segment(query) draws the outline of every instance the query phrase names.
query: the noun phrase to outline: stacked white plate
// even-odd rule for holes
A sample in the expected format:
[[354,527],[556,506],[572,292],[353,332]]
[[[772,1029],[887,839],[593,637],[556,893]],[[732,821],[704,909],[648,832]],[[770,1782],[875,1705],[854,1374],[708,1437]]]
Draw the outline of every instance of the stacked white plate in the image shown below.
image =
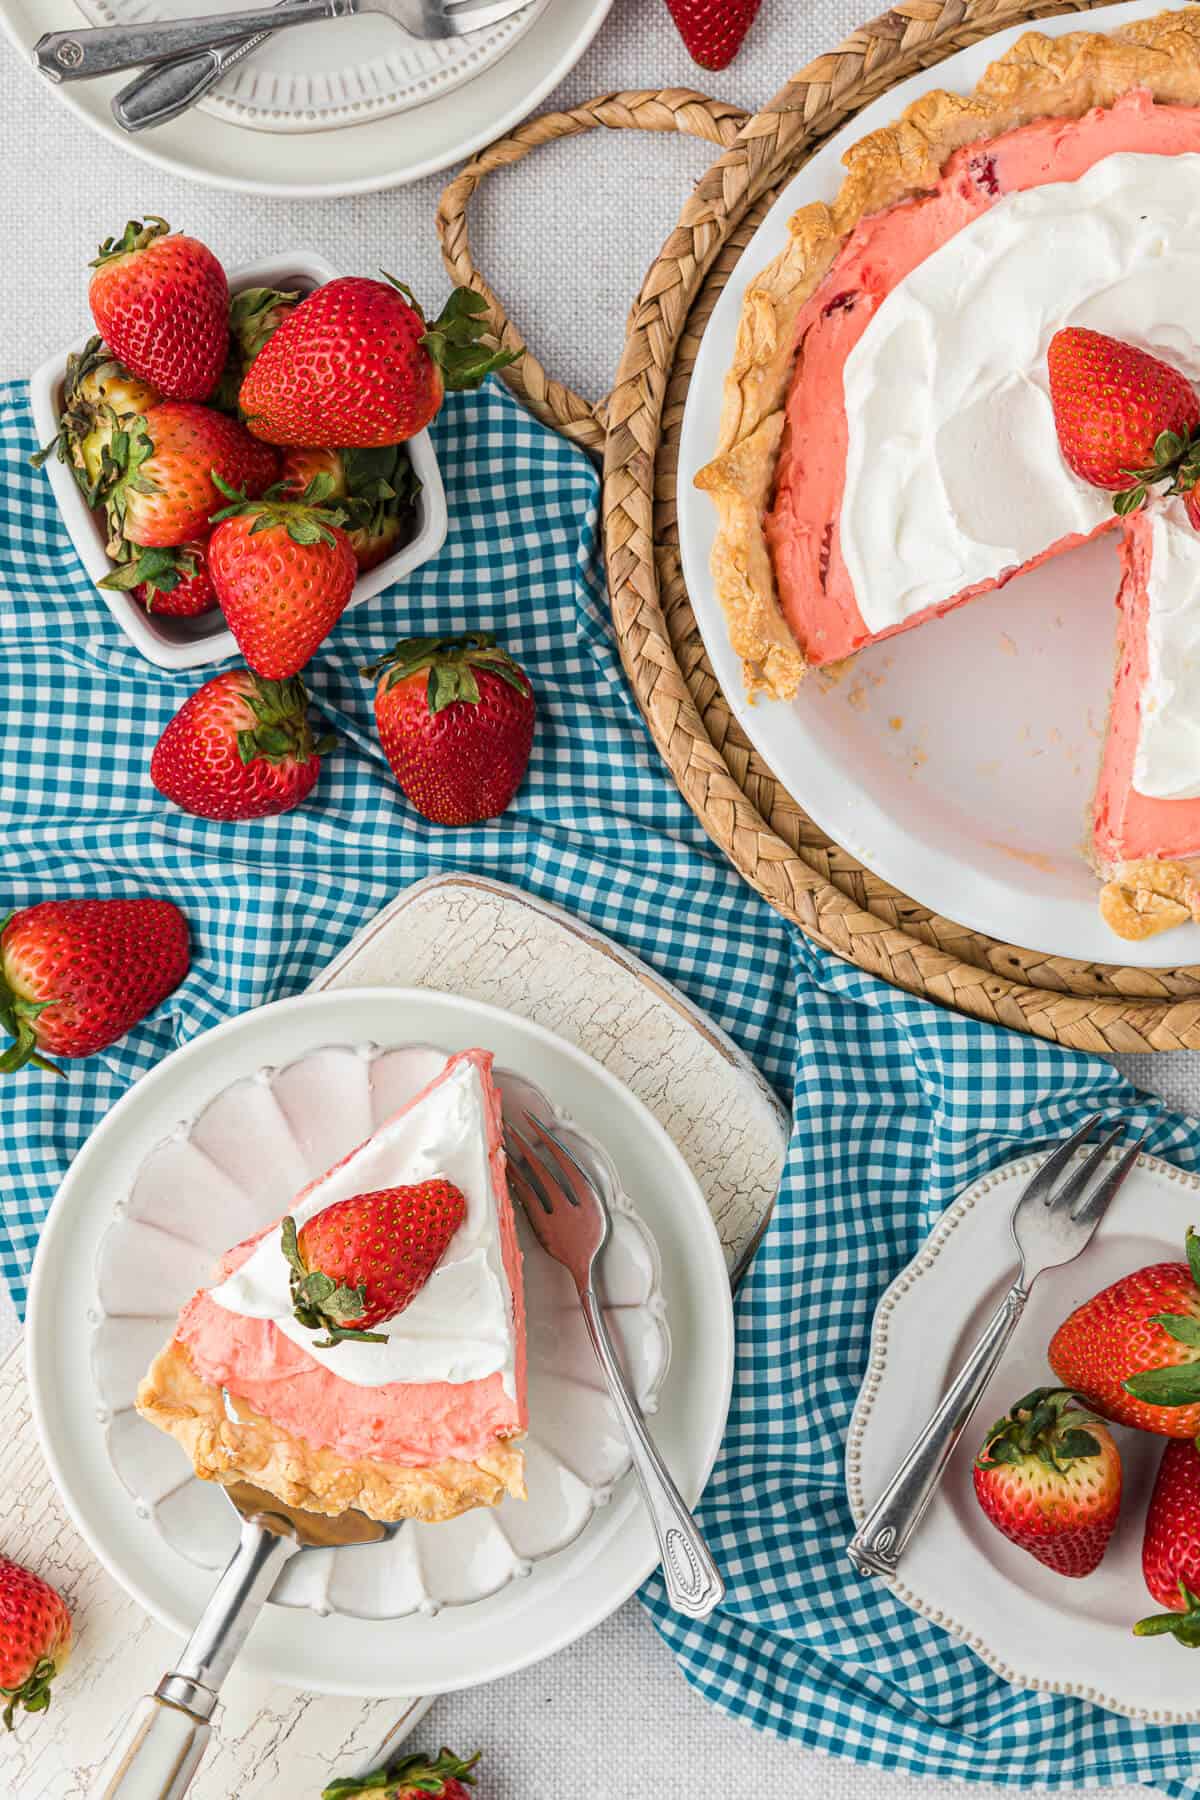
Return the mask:
[[[533,0],[519,13],[486,31],[435,43],[411,39],[380,14],[294,28],[276,35],[241,63],[191,112],[163,127],[131,137],[120,130],[111,116],[110,101],[130,75],[57,87],[60,99],[93,127],[159,168],[215,187],[296,198],[356,194],[408,183],[459,161],[528,115],[581,57],[610,10],[613,0]],[[23,55],[45,31],[81,24],[137,23],[227,10],[243,0],[0,0],[0,21]]]

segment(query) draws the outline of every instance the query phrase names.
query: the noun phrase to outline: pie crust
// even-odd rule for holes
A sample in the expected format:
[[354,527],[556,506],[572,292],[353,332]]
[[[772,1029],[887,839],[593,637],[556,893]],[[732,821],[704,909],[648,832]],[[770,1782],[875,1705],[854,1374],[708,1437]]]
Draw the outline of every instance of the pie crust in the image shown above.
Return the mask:
[[352,1507],[384,1523],[409,1518],[433,1523],[447,1521],[472,1508],[496,1505],[506,1496],[525,1499],[524,1455],[514,1441],[497,1439],[493,1448],[475,1461],[447,1459],[423,1468],[348,1456],[290,1435],[238,1399],[231,1401],[237,1420],[228,1417],[222,1390],[197,1376],[185,1347],[173,1339],[155,1359],[137,1391],[136,1408],[143,1417],[181,1442],[200,1478],[230,1484],[245,1480],[296,1507],[334,1517]]
[[[986,71],[975,90],[966,97],[939,90],[922,95],[894,124],[862,137],[843,158],[848,173],[834,202],[806,204],[789,221],[789,244],[747,289],[725,388],[717,457],[698,473],[695,485],[711,493],[720,515],[712,560],[714,580],[749,693],[792,698],[806,671],[805,657],[782,616],[763,521],[771,496],[794,362],[802,350],[793,343],[797,315],[861,218],[934,187],[953,152],[1046,116],[1078,118],[1096,106],[1109,106],[1131,89],[1145,87],[1157,102],[1200,104],[1200,7],[1188,7],[1104,33],[1078,32],[1054,38],[1030,31]],[[1134,914],[1145,922],[1136,935],[1145,936],[1175,920],[1146,928],[1153,909]],[[1181,904],[1148,881],[1133,887]]]

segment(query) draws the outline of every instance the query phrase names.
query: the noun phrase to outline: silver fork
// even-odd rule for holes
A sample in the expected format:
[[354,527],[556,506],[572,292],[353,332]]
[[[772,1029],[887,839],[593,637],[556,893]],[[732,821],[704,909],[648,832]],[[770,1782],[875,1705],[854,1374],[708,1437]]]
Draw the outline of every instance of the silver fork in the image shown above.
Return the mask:
[[951,1387],[911,1447],[889,1485],[847,1547],[847,1555],[861,1575],[893,1576],[904,1550],[936,1491],[949,1459],[999,1363],[1021,1317],[1034,1281],[1046,1270],[1072,1262],[1086,1247],[1104,1214],[1135,1163],[1145,1138],[1139,1138],[1098,1182],[1108,1151],[1124,1133],[1119,1125],[1077,1168],[1056,1185],[1099,1121],[1097,1113],[1049,1156],[1021,1193],[1010,1221],[1019,1264],[1017,1275]]
[[34,65],[53,82],[79,81],[133,67],[160,63],[176,56],[235,42],[252,34],[368,12],[384,13],[413,37],[440,40],[487,28],[521,10],[529,0],[297,0],[286,8],[266,7],[184,19],[53,32],[41,36],[33,48]]
[[664,1579],[671,1605],[693,1619],[707,1617],[724,1597],[724,1585],[697,1527],[649,1435],[612,1345],[595,1287],[596,1267],[611,1231],[609,1176],[583,1140],[561,1121],[551,1130],[527,1111],[523,1114],[529,1132],[540,1140],[541,1153],[509,1119],[504,1126],[512,1184],[542,1248],[570,1272],[578,1292],[585,1325],[623,1427],[661,1555]]

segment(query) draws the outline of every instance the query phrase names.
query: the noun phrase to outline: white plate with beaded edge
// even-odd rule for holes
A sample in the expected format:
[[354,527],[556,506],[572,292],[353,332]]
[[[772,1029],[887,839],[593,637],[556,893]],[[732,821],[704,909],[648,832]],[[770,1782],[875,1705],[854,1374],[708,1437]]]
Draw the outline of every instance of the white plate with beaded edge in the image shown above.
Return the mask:
[[[1004,1538],[987,1520],[974,1496],[971,1465],[987,1427],[1025,1393],[1055,1381],[1045,1351],[1056,1328],[1077,1305],[1125,1273],[1159,1260],[1183,1261],[1185,1231],[1200,1220],[1200,1178],[1143,1154],[1112,1205],[1088,1248],[1075,1262],[1044,1274],[1034,1285],[1021,1323],[890,1586],[910,1607],[960,1639],[1013,1686],[1081,1698],[1132,1718],[1165,1724],[1200,1723],[1195,1666],[1170,1638],[1134,1640],[1132,1622],[1159,1609],[1144,1587],[1140,1558],[1145,1509],[1166,1439],[1114,1426],[1124,1468],[1123,1509],[1101,1567],[1082,1581],[1058,1576]],[[852,1417],[846,1455],[847,1489],[855,1525],[861,1524],[1016,1274],[1009,1219],[1022,1187],[1045,1157],[1038,1155],[1016,1161],[973,1185],[949,1208],[915,1258],[884,1294],[875,1316],[867,1373]]]
[[[119,1102],[81,1151],[56,1199],[34,1263],[27,1337],[31,1400],[47,1461],[73,1519],[101,1561],[140,1603],[171,1628],[185,1633],[203,1606],[212,1575],[184,1559],[136,1509],[110,1462],[91,1379],[88,1313],[96,1308],[95,1260],[117,1197],[126,1193],[148,1152],[234,1080],[293,1063],[328,1045],[434,1044],[445,1053],[479,1044],[539,1088],[608,1150],[658,1249],[674,1351],[654,1419],[654,1434],[686,1497],[694,1502],[707,1478],[723,1431],[732,1374],[732,1308],[723,1258],[705,1203],[679,1153],[650,1114],[603,1068],[547,1031],[492,1007],[426,991],[361,989],[278,1002],[220,1026],[172,1055]],[[270,1606],[258,1622],[245,1652],[247,1666],[267,1677],[314,1690],[369,1695],[437,1693],[497,1678],[553,1652],[607,1616],[644,1580],[657,1558],[635,1485],[625,1479],[573,1543],[488,1599],[429,1615],[367,1621],[333,1614],[298,1629],[296,1612]]]
[[[514,53],[498,58],[483,75],[448,93],[435,93],[407,120],[368,117],[337,130],[311,129],[289,133],[255,131],[195,108],[160,128],[131,136],[120,129],[111,114],[111,99],[129,79],[128,74],[54,87],[58,101],[120,149],[162,170],[216,189],[284,198],[333,198],[383,190],[415,181],[459,162],[530,114],[584,54],[610,11],[614,0],[550,0]],[[38,37],[48,30],[89,22],[79,0],[0,0],[0,23],[25,61]]]

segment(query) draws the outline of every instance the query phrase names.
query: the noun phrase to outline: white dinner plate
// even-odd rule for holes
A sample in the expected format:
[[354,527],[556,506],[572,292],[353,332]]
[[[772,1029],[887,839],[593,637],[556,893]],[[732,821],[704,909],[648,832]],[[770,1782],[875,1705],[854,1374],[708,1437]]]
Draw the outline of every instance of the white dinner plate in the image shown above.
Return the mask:
[[[914,98],[938,86],[964,93],[1027,28],[1021,25],[989,37],[888,91],[827,142],[784,189],[745,249],[711,316],[689,386],[680,447],[678,483],[679,531],[686,584],[713,668],[743,729],[792,796],[847,852],[912,898],[966,926],[1049,955],[1143,966],[1200,962],[1200,927],[1191,925],[1140,944],[1117,939],[1098,917],[1096,879],[1080,855],[1108,704],[1114,649],[1114,602],[1119,579],[1116,544],[1095,541],[938,620],[862,652],[835,686],[810,677],[792,702],[748,701],[709,571],[716,511],[692,478],[715,451],[722,392],[746,286],[785,245],[787,219],[803,203],[834,198],[843,173],[840,155],[859,137],[894,120]],[[1139,3],[1036,21],[1035,29],[1054,36],[1077,29],[1108,30],[1146,15]]]
[[[485,70],[447,92],[435,87],[404,120],[354,113],[361,122],[306,120],[301,130],[258,130],[232,120],[223,107],[212,113],[198,108],[160,128],[129,136],[111,118],[110,100],[131,78],[128,72],[101,81],[61,84],[54,89],[59,98],[94,129],[154,166],[214,188],[289,198],[337,197],[399,186],[445,169],[503,133],[534,110],[582,56],[610,10],[613,0],[547,0],[528,27]],[[44,31],[90,22],[80,0],[0,0],[0,23],[25,58]],[[310,28],[315,31],[376,29],[376,24],[357,20]],[[169,0],[177,14],[192,10],[192,0]],[[305,37],[310,27],[287,35]]]
[[[478,1045],[494,1051],[498,1063],[531,1081],[605,1147],[658,1248],[674,1353],[653,1421],[655,1438],[689,1503],[703,1490],[723,1433],[732,1376],[732,1306],[723,1255],[703,1197],[677,1149],[648,1111],[605,1068],[535,1024],[474,1001],[413,989],[357,989],[285,1000],[227,1022],[174,1053],[122,1098],[81,1150],[56,1198],[38,1249],[31,1284],[27,1342],[32,1408],[49,1467],[74,1521],[99,1559],[147,1610],[180,1634],[188,1631],[204,1605],[213,1577],[181,1555],[134,1507],[110,1460],[90,1369],[92,1328],[99,1322],[96,1258],[116,1197],[126,1194],[147,1153],[237,1079],[291,1063],[324,1046],[432,1044],[447,1052]],[[245,1655],[246,1667],[273,1679],[318,1691],[387,1696],[448,1691],[492,1680],[550,1654],[587,1631],[621,1604],[655,1566],[655,1546],[635,1484],[626,1477],[576,1540],[495,1595],[470,1606],[388,1620],[306,1616],[269,1606],[254,1628]]]
[[[1045,1351],[1058,1325],[1083,1301],[1126,1273],[1157,1261],[1183,1261],[1186,1230],[1200,1218],[1200,1179],[1144,1154],[1112,1203],[1090,1246],[1076,1261],[1039,1278],[1011,1343],[890,1586],[910,1606],[965,1641],[990,1667],[1015,1686],[1081,1697],[1126,1716],[1166,1723],[1200,1722],[1195,1660],[1169,1637],[1135,1641],[1131,1624],[1160,1608],[1144,1587],[1140,1558],[1146,1505],[1166,1440],[1114,1426],[1125,1473],[1119,1524],[1099,1569],[1084,1579],[1060,1577],[1004,1538],[985,1517],[974,1495],[971,1466],[987,1428],[1026,1393],[1055,1381]],[[884,1294],[875,1316],[868,1369],[850,1425],[846,1459],[849,1501],[856,1525],[863,1523],[923,1423],[961,1365],[1016,1273],[1009,1219],[1022,1187],[1043,1159],[1039,1155],[1016,1162],[972,1185],[949,1209],[913,1261]]]

